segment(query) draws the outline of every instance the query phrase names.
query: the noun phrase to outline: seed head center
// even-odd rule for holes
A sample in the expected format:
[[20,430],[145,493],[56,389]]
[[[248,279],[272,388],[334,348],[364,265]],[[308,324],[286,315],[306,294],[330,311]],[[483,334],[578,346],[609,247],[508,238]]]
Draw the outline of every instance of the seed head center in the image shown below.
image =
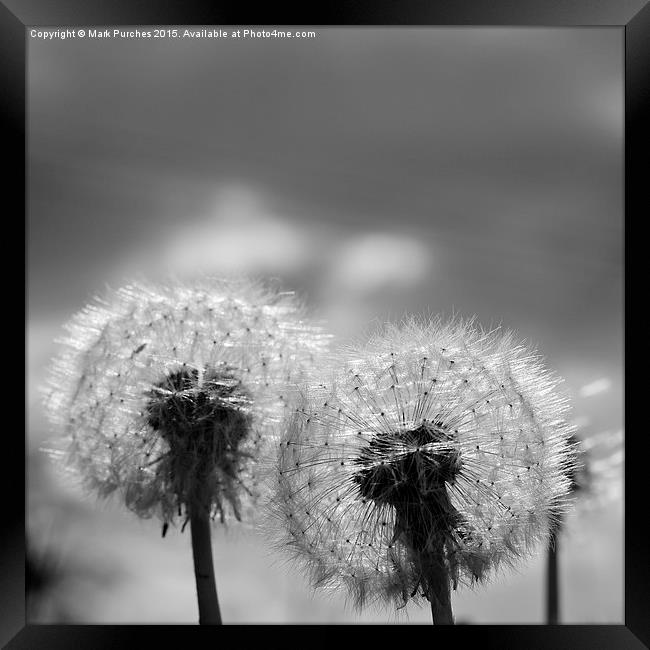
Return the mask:
[[440,545],[453,531],[459,520],[459,515],[450,502],[446,486],[453,483],[461,468],[460,454],[453,438],[441,422],[427,422],[414,429],[386,434],[379,434],[361,451],[355,462],[361,468],[353,475],[362,497],[373,501],[378,505],[392,506],[396,512],[396,535],[405,535],[410,546],[422,550],[433,543]]
[[195,471],[210,471],[215,465],[233,471],[239,445],[250,432],[250,417],[237,406],[245,401],[245,395],[239,384],[232,375],[207,369],[201,378],[197,369],[183,369],[170,375],[150,392],[147,413],[148,424],[169,444],[171,456],[190,458]]
[[416,501],[429,495],[444,490],[445,483],[452,483],[460,470],[460,458],[451,438],[442,425],[426,423],[415,429],[387,434],[381,434],[372,439],[369,445],[362,450],[355,462],[361,467],[355,475],[355,479],[363,496],[377,502],[397,506]]

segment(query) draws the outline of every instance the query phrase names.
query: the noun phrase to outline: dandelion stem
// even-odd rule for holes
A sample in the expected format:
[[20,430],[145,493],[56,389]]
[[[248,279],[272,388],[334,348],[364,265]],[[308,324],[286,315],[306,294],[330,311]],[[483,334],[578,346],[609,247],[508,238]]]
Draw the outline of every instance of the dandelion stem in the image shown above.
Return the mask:
[[551,532],[547,554],[547,581],[546,616],[547,624],[555,625],[559,623],[559,595],[558,572],[558,538],[557,531]]
[[433,625],[455,625],[451,604],[451,586],[449,576],[446,568],[442,562],[440,557],[433,560],[427,570],[427,592],[431,607]]
[[440,603],[434,599],[431,603],[432,618],[435,625],[455,625],[453,615],[450,600],[443,604]]
[[199,625],[218,625],[222,623],[217,593],[213,562],[211,540],[211,532],[209,516],[205,509],[196,507],[192,510],[190,520],[191,536],[194,566],[199,613]]

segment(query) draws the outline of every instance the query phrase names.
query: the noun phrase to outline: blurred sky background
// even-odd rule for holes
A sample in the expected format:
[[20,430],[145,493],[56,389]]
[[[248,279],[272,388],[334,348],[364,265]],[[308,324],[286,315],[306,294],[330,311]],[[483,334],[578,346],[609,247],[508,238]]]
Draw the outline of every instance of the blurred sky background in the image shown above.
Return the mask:
[[[197,621],[189,532],[172,531],[162,540],[158,523],[138,520],[115,502],[99,503],[60,481],[40,449],[49,435],[37,392],[63,323],[95,293],[139,274],[156,277],[171,270],[179,275],[240,272],[276,278],[303,296],[340,342],[361,337],[379,323],[408,314],[475,315],[485,327],[502,323],[536,345],[565,380],[583,436],[614,440],[623,428],[623,33],[621,28],[316,28],[316,39],[28,40],[28,536],[36,558],[44,557],[54,576],[31,614],[32,622],[193,623]],[[216,573],[224,622],[430,622],[429,608],[409,605],[398,620],[389,610],[350,611],[340,596],[312,595],[301,575],[291,572],[250,532],[214,531]],[[623,532],[621,471],[607,474],[606,498],[575,511],[561,545],[561,621],[568,623],[623,623]],[[452,600],[457,621],[471,623],[540,623],[544,621],[544,552],[528,564],[473,592],[457,591]]]

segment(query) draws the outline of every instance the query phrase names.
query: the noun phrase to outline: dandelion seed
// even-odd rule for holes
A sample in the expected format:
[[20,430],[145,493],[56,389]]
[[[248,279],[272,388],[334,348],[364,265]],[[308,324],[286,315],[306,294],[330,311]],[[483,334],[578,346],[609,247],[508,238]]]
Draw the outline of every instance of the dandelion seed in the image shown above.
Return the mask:
[[102,497],[118,492],[127,507],[142,518],[157,517],[162,521],[162,536],[180,519],[184,528],[190,520],[201,622],[220,622],[216,592],[204,594],[208,604],[203,608],[200,577],[213,576],[209,521],[249,520],[261,495],[260,469],[274,444],[274,429],[285,410],[287,387],[322,352],[327,337],[316,327],[308,324],[303,310],[291,295],[277,293],[247,281],[208,280],[193,285],[133,283],[94,301],[71,319],[59,356],[53,361],[46,391],[46,413],[62,435],[66,466],[73,468],[86,488]]
[[540,358],[508,334],[481,331],[470,322],[454,321],[446,324],[438,320],[425,326],[413,321],[400,326],[389,326],[365,345],[343,350],[328,387],[305,385],[299,407],[285,422],[273,505],[277,521],[284,523],[279,541],[306,565],[315,587],[345,588],[357,608],[376,601],[392,602],[401,608],[411,597],[430,601],[435,623],[453,623],[450,594],[458,585],[482,582],[501,565],[515,564],[547,536],[552,523],[570,506],[568,473],[575,460],[568,439],[573,430],[567,419],[568,402],[555,390],[559,380],[546,370]]

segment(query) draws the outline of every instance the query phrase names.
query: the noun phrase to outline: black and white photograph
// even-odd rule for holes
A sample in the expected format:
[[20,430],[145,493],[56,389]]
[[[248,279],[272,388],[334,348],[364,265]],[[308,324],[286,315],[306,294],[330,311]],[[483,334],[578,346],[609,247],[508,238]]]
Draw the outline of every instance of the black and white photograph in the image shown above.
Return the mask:
[[26,26],[27,319],[26,324],[26,620],[27,624],[182,625],[254,624],[624,625],[624,217],[625,53],[622,27],[488,26],[138,25]]

